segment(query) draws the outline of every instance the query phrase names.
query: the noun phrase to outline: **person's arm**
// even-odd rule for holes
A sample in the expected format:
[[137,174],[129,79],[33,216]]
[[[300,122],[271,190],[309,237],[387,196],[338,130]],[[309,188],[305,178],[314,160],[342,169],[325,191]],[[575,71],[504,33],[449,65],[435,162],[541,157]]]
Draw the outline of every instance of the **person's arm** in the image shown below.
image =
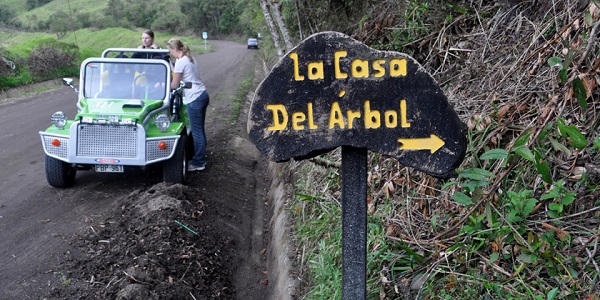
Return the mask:
[[182,77],[183,73],[174,73],[173,75],[173,79],[171,83],[171,89],[175,89],[179,87]]

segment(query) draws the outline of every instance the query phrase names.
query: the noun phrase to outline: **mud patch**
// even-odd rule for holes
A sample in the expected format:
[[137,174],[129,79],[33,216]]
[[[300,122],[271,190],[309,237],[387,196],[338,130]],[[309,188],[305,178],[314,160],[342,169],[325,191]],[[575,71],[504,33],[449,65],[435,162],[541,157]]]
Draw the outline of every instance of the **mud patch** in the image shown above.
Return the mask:
[[195,188],[181,185],[170,185],[159,183],[144,191],[138,190],[121,199],[111,210],[114,215],[101,221],[90,224],[89,230],[74,237],[72,244],[72,250],[67,253],[60,270],[69,270],[66,274],[56,273],[63,285],[54,287],[46,299],[232,299],[234,293],[232,283],[232,270],[225,266],[231,264],[233,244],[231,240],[215,233],[218,232],[204,216],[204,204]]

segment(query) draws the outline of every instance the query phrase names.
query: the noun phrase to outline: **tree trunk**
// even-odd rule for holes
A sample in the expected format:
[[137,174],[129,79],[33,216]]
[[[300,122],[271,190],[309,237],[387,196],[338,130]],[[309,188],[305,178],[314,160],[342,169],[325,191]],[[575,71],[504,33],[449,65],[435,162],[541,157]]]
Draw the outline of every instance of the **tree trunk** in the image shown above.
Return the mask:
[[279,57],[282,57],[284,55],[284,51],[281,47],[280,39],[279,35],[278,30],[271,17],[270,6],[267,2],[267,0],[260,0],[260,5],[263,11],[267,25],[269,28],[269,30],[273,39],[274,45],[277,51]]
[[281,8],[282,4],[277,0],[269,0],[271,3],[271,11],[279,27],[279,31],[281,32],[284,42],[286,48],[286,52],[290,51],[293,47],[288,29],[282,17],[281,10]]
[[300,18],[300,11],[299,7],[298,0],[294,0],[295,4],[297,20],[299,31],[300,40],[302,40],[304,39],[303,35],[302,26]]

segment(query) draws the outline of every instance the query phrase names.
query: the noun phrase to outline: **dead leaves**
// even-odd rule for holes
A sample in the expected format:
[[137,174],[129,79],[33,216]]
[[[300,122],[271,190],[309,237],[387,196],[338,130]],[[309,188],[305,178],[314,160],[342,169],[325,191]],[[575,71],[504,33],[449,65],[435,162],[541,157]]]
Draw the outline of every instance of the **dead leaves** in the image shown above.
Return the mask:
[[548,223],[544,222],[541,223],[541,224],[543,228],[550,230],[553,230],[556,234],[558,238],[562,240],[566,240],[568,238],[569,234],[569,232],[558,228]]

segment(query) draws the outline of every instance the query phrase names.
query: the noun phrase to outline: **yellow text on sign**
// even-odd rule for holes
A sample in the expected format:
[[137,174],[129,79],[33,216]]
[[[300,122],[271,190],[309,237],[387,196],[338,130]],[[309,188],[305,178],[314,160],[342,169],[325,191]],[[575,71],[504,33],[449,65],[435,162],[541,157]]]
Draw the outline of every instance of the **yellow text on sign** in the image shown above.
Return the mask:
[[[391,77],[399,77],[407,75],[407,61],[403,58],[392,58],[388,60],[384,59],[376,59],[371,61],[358,58],[353,59],[349,70],[342,68],[341,60],[347,56],[347,50],[339,50],[334,52],[335,79],[347,79],[349,74],[354,78],[364,78],[373,77],[378,78],[383,77],[387,74]],[[306,76],[310,80],[324,79],[325,75],[323,61],[307,62]],[[305,80],[305,75],[301,74],[300,63],[300,59],[297,52],[293,52],[288,55],[293,60],[294,78],[297,82]]]
[[[363,110],[346,110],[345,115],[338,102],[334,102],[331,107],[327,125],[329,129],[339,128],[343,129],[347,128],[350,129],[354,128],[355,122],[362,120],[362,125],[368,129],[375,129],[383,127],[388,128],[395,128],[399,126],[403,128],[407,128],[411,126],[407,119],[407,107],[406,100],[399,100],[399,110],[387,110],[382,113],[378,110],[371,109],[371,103],[368,99],[364,101]],[[313,104],[309,101],[305,112],[300,111],[292,112],[290,121],[290,115],[283,104],[272,104],[266,105],[266,108],[272,112],[272,125],[266,128],[270,131],[279,131],[287,129],[289,125],[293,130],[303,130],[307,129],[312,130],[318,129],[318,124],[315,123]]]

